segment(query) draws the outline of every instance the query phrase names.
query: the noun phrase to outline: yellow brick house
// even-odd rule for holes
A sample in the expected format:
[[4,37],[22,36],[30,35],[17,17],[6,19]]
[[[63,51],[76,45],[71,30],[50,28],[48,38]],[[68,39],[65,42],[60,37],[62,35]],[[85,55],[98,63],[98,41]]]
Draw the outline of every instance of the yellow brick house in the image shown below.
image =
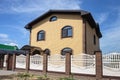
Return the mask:
[[81,10],[49,10],[49,11],[42,15],[26,25],[25,28],[29,30],[30,34],[30,46],[33,46],[38,47],[43,50],[45,50],[46,49],[50,55],[53,54],[59,54],[64,55],[66,51],[67,51],[74,55],[77,54],[83,53],[90,54],[94,54],[95,51],[99,51],[100,49],[99,39],[103,36],[102,35],[99,28],[99,24],[95,22],[90,12],[85,11]]

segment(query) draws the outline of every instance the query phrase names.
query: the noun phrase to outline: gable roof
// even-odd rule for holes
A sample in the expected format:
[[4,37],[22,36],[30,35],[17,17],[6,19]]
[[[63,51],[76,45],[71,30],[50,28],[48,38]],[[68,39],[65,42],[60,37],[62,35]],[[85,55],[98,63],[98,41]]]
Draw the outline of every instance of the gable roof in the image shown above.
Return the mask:
[[43,20],[45,18],[49,16],[54,13],[65,14],[80,14],[80,16],[84,19],[88,21],[91,26],[91,27],[96,29],[96,32],[99,38],[103,37],[102,36],[102,35],[100,31],[98,23],[95,22],[90,12],[82,10],[49,10],[49,11],[40,16],[26,25],[25,28],[27,29],[31,29],[33,26],[34,25],[39,22]]

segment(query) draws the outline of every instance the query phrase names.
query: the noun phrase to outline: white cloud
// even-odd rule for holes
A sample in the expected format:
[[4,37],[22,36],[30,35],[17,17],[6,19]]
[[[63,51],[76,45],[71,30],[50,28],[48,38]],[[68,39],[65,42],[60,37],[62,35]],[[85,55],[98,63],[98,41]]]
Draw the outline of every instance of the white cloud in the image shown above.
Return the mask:
[[7,3],[10,5],[5,7],[4,6],[6,5],[1,5],[0,7],[2,7],[4,8],[0,10],[0,12],[1,10],[3,14],[5,12],[14,13],[31,13],[32,11],[32,13],[37,11],[38,12],[47,11],[45,10],[54,9],[80,9],[80,4],[82,4],[82,1],[80,0],[14,0],[8,1],[10,0],[5,0],[3,4]]
[[18,46],[18,44],[14,42],[16,41],[12,40],[11,40],[7,34],[0,33],[0,43],[3,44],[14,45]]
[[5,43],[6,45],[17,46],[19,45],[15,43]]
[[99,20],[96,20],[100,23],[98,24],[101,24],[106,21],[109,15],[108,13],[103,13],[99,14],[99,15],[97,19]]
[[9,35],[5,34],[0,33],[0,38],[8,38],[8,36]]
[[11,40],[9,39],[7,34],[0,33],[0,42],[11,42]]

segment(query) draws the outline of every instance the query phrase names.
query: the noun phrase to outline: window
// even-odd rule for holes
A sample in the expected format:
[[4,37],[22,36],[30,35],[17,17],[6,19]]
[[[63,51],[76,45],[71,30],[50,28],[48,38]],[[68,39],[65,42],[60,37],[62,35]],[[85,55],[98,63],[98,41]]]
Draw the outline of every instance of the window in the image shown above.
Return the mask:
[[64,48],[63,50],[62,48],[61,55],[65,55],[66,53],[70,53],[72,56],[72,49],[70,48]]
[[56,16],[52,16],[50,19],[50,21],[56,21],[57,19],[57,17]]
[[72,27],[70,26],[66,26],[62,28],[62,38],[68,37],[72,37],[73,33],[72,32]]
[[96,36],[94,34],[94,40],[93,38],[94,42],[94,45],[96,45]]
[[45,40],[45,31],[42,30],[38,32],[37,37],[37,41],[44,40]]

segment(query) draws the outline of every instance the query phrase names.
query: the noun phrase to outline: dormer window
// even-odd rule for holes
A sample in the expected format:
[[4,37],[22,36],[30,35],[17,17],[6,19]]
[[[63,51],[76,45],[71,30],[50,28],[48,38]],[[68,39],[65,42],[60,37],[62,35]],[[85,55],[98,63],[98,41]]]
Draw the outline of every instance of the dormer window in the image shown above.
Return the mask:
[[56,21],[57,19],[57,17],[56,16],[52,16],[50,19],[51,23],[52,21]]
[[37,35],[37,41],[45,40],[45,32],[46,31],[42,30],[38,32]]

